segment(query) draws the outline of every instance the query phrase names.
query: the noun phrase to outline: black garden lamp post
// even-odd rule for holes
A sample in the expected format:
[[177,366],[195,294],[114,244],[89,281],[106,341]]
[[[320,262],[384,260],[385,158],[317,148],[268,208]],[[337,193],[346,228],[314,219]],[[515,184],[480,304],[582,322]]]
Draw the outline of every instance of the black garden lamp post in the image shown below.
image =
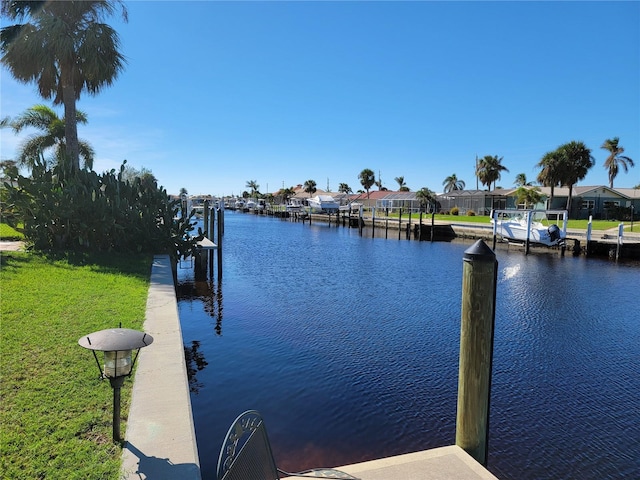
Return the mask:
[[[77,341],[81,347],[92,350],[95,359],[102,379],[108,378],[113,389],[113,442],[120,442],[120,391],[126,377],[130,376],[141,348],[150,345],[153,341],[153,337],[143,332],[121,328],[115,328],[99,331],[82,337]],[[98,358],[97,351],[104,352],[104,365]],[[133,350],[137,351],[133,357]]]

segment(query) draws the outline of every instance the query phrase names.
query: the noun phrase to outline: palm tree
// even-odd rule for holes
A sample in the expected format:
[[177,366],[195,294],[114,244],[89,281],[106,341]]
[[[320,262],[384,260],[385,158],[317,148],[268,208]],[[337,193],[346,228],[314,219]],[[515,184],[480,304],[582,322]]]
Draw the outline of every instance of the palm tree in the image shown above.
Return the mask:
[[561,175],[562,185],[569,187],[569,193],[566,208],[570,213],[573,186],[587,175],[588,170],[595,165],[595,159],[591,154],[591,150],[587,148],[583,142],[577,141],[572,141],[557,148],[561,159]]
[[370,188],[374,185],[376,181],[374,172],[370,169],[365,169],[360,172],[358,177],[361,183],[367,194],[367,199],[369,199],[369,192]]
[[410,191],[409,187],[406,186],[406,183],[404,179],[404,176],[398,176],[400,177],[395,177],[394,180],[398,183],[399,187],[399,191]]
[[351,188],[348,184],[344,183],[340,183],[338,188],[338,192],[343,193],[348,195],[348,194],[352,193],[352,189]]
[[604,162],[604,168],[608,169],[609,185],[613,190],[613,182],[619,171],[619,167],[622,166],[626,174],[629,167],[633,167],[634,163],[632,159],[626,156],[620,155],[625,151],[623,147],[619,145],[619,137],[613,137],[615,138],[605,140],[601,148],[607,150],[610,154]]
[[536,204],[540,203],[543,198],[542,192],[539,187],[532,187],[524,185],[520,185],[516,191],[516,204],[525,204],[525,209],[527,209],[529,205],[535,206]]
[[25,83],[36,82],[41,97],[53,100],[54,105],[64,105],[66,155],[72,170],[79,170],[80,148],[78,140],[76,103],[83,91],[93,95],[112,84],[124,67],[125,58],[119,51],[119,36],[110,26],[102,22],[104,17],[115,13],[117,7],[121,7],[123,20],[127,22],[127,9],[120,0],[88,1],[28,1],[2,0],[2,14],[12,20],[21,21],[28,19],[27,23],[7,26],[0,31],[0,44],[1,60],[16,80]]
[[304,182],[304,191],[309,194],[310,199],[314,192],[315,193],[317,189],[316,186],[316,182],[311,179]]
[[420,204],[421,210],[426,211],[429,205],[435,205],[436,199],[436,195],[433,191],[426,187],[424,187],[416,192],[416,197]]
[[[35,105],[12,120],[8,120],[6,124],[11,127],[16,134],[27,128],[35,128],[42,132],[41,134],[32,134],[20,145],[17,160],[18,164],[32,169],[38,163],[52,166],[58,163],[64,163],[66,149],[65,134],[65,121],[57,116],[54,110],[45,105]],[[78,139],[79,153],[85,167],[92,169],[95,152],[88,142]],[[77,111],[76,118],[79,123],[86,124],[88,119],[83,111]],[[54,149],[53,157],[49,159],[45,158],[45,151],[49,149]]]
[[527,178],[525,173],[520,173],[516,175],[516,176],[514,184],[518,187],[527,186],[531,186],[534,184],[531,182],[527,182]]
[[455,190],[464,190],[465,186],[466,186],[464,181],[458,179],[456,174],[454,173],[446,178],[443,182],[444,190],[445,194]]
[[537,182],[546,187],[550,187],[550,194],[549,205],[552,206],[554,197],[554,188],[562,185],[562,159],[557,149],[556,151],[546,153],[537,165],[541,170],[537,177]]
[[251,180],[246,182],[246,186],[250,191],[251,198],[256,198],[258,193],[259,193],[259,185],[258,185],[256,180]]
[[289,187],[290,188],[281,189],[279,193],[279,194],[282,198],[284,204],[288,204],[288,199],[295,195],[295,192],[293,188]]
[[478,161],[476,173],[481,183],[490,189],[493,182],[495,190],[497,180],[501,179],[501,172],[505,171],[508,172],[508,169],[501,164],[503,157],[487,155]]

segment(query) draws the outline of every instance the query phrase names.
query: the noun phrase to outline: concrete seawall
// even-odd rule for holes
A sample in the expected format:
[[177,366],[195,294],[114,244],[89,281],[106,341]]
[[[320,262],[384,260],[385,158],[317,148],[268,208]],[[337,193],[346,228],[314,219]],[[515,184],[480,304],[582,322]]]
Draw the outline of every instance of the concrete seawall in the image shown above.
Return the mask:
[[155,338],[153,344],[140,350],[133,386],[132,398],[126,428],[126,442],[123,449],[121,478],[129,480],[151,479],[156,480],[201,480],[201,475],[191,405],[181,329],[170,261],[168,255],[154,257],[143,329]]

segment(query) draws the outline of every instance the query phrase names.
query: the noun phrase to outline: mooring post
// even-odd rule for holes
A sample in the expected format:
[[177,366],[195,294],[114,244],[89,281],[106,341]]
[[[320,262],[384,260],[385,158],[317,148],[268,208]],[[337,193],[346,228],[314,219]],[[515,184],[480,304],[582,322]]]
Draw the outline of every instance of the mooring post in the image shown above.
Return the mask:
[[398,240],[401,240],[402,222],[402,210],[401,207],[399,211],[398,224]]
[[489,416],[495,311],[497,275],[497,262],[495,254],[481,239],[464,252],[462,295],[460,349],[456,428],[456,443],[485,467],[487,463],[488,449]]
[[[217,269],[218,281],[222,280],[222,271],[223,273],[222,264],[222,248],[224,227],[223,224],[223,210],[220,210],[218,216],[217,239]],[[213,231],[212,234],[213,237]]]
[[431,224],[430,241],[432,242],[434,241],[435,227],[435,208],[432,212],[431,217]]
[[588,221],[586,233],[586,240],[585,255],[589,257],[590,250],[589,252],[589,247],[591,242],[592,226],[592,217],[590,214]]
[[623,243],[624,223],[620,223],[619,225],[617,239],[616,257],[615,258],[617,262],[619,260],[620,252],[621,247]]
[[388,207],[386,207],[385,216],[386,216],[385,223],[385,239],[388,239],[389,218],[389,214]]
[[359,235],[362,236],[363,232],[363,225],[364,221],[363,216],[363,212],[364,206],[362,205],[360,205],[359,210],[359,222],[358,220],[359,228]]
[[[213,241],[214,237],[213,232],[214,232],[215,216],[215,208],[211,207],[209,210],[205,209],[205,219],[209,219],[205,222],[204,233],[207,238]],[[209,274],[210,278],[214,278],[213,277],[214,252],[211,250],[207,250],[208,261],[209,269]],[[209,208],[209,205],[206,206]],[[220,221],[220,219],[217,220]]]
[[208,199],[204,201],[203,206],[203,228],[206,236],[206,232],[208,232],[208,224],[209,220],[208,216],[209,208],[209,201]]
[[375,238],[375,224],[376,220],[375,213],[375,207],[372,207],[372,238]]
[[498,215],[496,211],[492,209],[491,213],[493,222],[493,233],[492,248],[495,252],[496,247],[497,231],[497,229]]
[[419,222],[418,239],[419,241],[422,240],[422,221],[423,213],[424,212],[420,211],[419,216]]

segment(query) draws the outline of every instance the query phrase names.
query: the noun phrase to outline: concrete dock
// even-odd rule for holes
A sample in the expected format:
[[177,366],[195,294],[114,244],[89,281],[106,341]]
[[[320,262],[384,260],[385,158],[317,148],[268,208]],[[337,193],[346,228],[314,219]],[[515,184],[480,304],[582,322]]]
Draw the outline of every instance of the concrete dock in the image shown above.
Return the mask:
[[130,480],[197,480],[201,478],[198,453],[192,414],[182,335],[170,261],[168,255],[154,257],[143,330],[153,336],[154,342],[149,347],[140,350],[133,386],[132,397],[126,428],[126,442],[123,451],[122,478]]
[[[122,459],[122,478],[129,480],[201,480],[201,474],[191,406],[183,343],[169,256],[155,256],[153,263],[146,310],[146,317],[143,329],[154,337],[154,343],[140,352],[134,380],[132,398],[126,426],[126,439]],[[492,479],[496,478],[463,450],[455,445],[345,466],[335,467],[362,480],[402,479],[409,480],[452,479],[463,480]]]

